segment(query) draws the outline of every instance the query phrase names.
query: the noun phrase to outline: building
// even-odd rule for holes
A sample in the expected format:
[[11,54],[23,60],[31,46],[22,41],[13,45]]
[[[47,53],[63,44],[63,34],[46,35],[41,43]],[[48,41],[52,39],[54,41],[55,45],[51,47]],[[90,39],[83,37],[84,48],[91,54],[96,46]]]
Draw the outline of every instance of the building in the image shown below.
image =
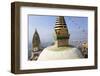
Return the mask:
[[56,20],[56,22],[55,26],[56,24],[55,29],[56,34],[58,47],[61,47],[69,45],[69,37],[70,35],[66,24],[65,20],[63,16],[58,16]]
[[84,57],[84,58],[88,58],[88,43],[83,43],[82,46],[82,53]]
[[37,60],[39,55],[41,52],[40,44],[41,44],[39,35],[36,29],[35,32],[33,36],[32,43],[32,52],[30,60]]

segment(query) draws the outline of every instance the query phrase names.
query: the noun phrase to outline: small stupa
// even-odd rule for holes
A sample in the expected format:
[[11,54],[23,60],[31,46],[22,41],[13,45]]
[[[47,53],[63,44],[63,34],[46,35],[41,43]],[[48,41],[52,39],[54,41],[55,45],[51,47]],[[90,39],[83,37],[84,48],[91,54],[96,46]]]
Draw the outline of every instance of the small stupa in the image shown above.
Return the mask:
[[56,20],[55,26],[54,30],[55,29],[56,38],[55,43],[54,45],[49,46],[42,51],[38,59],[39,61],[44,60],[56,60],[71,59],[78,59],[83,58],[83,56],[79,49],[77,49],[77,48],[70,45],[69,44],[69,40],[70,36],[67,25],[63,16],[58,16]]

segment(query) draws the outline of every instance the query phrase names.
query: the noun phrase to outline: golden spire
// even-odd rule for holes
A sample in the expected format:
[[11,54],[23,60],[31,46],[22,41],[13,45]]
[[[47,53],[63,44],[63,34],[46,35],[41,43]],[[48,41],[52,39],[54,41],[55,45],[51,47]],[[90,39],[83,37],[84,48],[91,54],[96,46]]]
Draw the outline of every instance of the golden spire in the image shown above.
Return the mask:
[[55,25],[55,30],[57,38],[58,43],[58,47],[63,46],[67,46],[69,41],[69,34],[67,26],[65,20],[63,16],[58,16],[56,20],[56,25],[55,23],[56,27]]
[[60,26],[58,25],[62,26],[60,25],[66,25],[66,24],[65,20],[63,16],[58,16],[56,20],[56,26]]

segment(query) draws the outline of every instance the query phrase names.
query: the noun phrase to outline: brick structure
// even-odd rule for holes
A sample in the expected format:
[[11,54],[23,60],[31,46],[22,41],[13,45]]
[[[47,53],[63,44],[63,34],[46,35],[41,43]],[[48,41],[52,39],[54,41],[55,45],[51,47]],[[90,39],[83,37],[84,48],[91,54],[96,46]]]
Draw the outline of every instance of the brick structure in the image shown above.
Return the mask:
[[56,20],[56,22],[55,26],[56,24],[55,29],[57,39],[57,43],[58,45],[56,46],[60,47],[64,47],[69,45],[69,35],[70,37],[68,30],[65,20],[63,16],[58,16]]

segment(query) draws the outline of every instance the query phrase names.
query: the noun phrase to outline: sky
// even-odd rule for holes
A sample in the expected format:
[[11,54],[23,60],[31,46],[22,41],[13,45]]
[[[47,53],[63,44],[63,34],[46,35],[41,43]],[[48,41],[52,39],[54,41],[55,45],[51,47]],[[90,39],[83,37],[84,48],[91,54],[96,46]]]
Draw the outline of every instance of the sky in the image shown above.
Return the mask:
[[[40,37],[41,43],[41,44],[45,44],[54,42],[54,35],[55,31],[54,29],[56,21],[56,16],[44,16],[40,15],[42,16],[38,15],[29,15],[28,18],[28,28],[29,32],[28,33],[29,37],[28,40],[30,45],[32,42],[33,35],[35,31],[36,28],[38,32]],[[64,17],[70,34],[70,40],[69,38],[70,44],[74,44],[73,43],[75,44],[75,42],[86,41],[87,41],[88,31],[88,17],[84,17],[70,16],[66,16]]]

